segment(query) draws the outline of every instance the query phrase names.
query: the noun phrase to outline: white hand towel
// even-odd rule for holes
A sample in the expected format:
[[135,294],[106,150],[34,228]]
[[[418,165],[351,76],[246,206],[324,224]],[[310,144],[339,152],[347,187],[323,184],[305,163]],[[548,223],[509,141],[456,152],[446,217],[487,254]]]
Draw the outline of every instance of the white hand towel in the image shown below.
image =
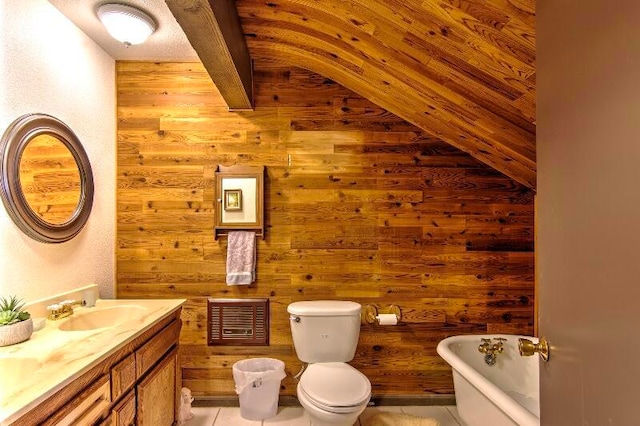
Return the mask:
[[230,231],[228,236],[227,259],[227,270],[226,283],[229,285],[248,285],[255,281],[256,251],[256,237],[255,232],[247,231]]

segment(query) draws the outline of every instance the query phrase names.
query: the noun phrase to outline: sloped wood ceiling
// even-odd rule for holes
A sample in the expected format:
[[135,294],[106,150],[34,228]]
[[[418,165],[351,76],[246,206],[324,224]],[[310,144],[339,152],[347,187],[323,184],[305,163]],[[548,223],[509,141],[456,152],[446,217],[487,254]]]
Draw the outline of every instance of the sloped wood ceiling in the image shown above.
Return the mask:
[[530,188],[536,188],[535,145],[535,0],[235,0],[251,58],[276,61],[303,67],[337,82],[433,135],[455,146]]

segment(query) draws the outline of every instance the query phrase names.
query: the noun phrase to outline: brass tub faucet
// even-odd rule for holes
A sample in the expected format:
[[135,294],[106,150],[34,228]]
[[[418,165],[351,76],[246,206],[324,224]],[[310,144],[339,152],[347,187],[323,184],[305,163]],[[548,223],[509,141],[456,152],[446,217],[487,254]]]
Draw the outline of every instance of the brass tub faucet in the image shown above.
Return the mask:
[[502,353],[504,349],[503,344],[507,339],[503,338],[494,338],[493,340],[498,342],[491,344],[492,339],[486,338],[481,338],[481,343],[478,348],[479,352],[483,353],[485,354],[484,359],[486,364],[492,366],[496,364],[497,358],[497,354]]

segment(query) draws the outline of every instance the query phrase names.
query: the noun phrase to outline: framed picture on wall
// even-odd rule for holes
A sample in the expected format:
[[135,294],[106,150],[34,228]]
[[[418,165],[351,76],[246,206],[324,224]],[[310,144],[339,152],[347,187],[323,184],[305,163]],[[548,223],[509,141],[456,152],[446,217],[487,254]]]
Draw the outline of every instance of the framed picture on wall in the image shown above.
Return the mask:
[[224,189],[224,211],[242,211],[242,190],[238,189]]

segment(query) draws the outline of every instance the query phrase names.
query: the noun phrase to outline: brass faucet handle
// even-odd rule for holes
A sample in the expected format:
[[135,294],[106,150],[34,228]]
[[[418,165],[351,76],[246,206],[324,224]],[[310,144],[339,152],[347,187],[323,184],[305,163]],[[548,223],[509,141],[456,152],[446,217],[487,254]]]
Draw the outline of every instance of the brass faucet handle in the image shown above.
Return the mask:
[[491,339],[481,338],[481,342],[482,342],[478,347],[478,351],[482,353],[487,353],[489,350]]
[[492,339],[498,342],[493,344],[493,350],[499,352],[497,353],[502,353],[504,349],[503,344],[508,340],[505,338],[499,338],[501,337]]
[[70,307],[67,306],[60,303],[58,303],[47,306],[48,314],[47,318],[50,320],[56,320],[65,317],[69,315]]
[[51,313],[59,312],[62,308],[62,305],[57,303],[54,303],[54,304],[47,306],[46,309]]
[[56,320],[64,318],[69,316],[74,313],[73,306],[85,306],[86,302],[83,300],[65,300],[54,304],[47,306],[48,314],[47,318],[51,320]]

